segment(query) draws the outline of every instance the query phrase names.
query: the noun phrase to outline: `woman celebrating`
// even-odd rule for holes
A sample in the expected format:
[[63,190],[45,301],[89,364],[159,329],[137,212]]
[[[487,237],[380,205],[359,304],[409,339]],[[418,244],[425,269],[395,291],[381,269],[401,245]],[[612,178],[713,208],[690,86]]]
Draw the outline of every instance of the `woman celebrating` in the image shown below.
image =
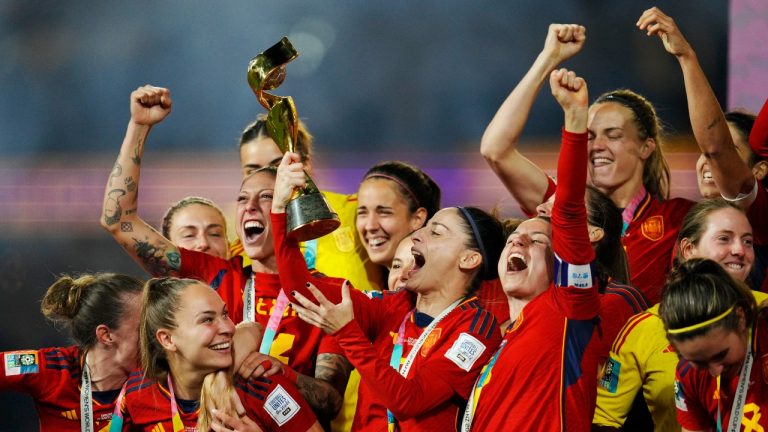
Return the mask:
[[[626,250],[632,279],[631,284],[641,290],[652,303],[658,302],[665,275],[669,271],[673,248],[679,224],[692,203],[683,199],[669,199],[669,169],[662,153],[661,130],[654,107],[642,96],[629,90],[617,90],[600,95],[591,107],[588,120],[589,140],[589,173],[593,185],[609,196],[622,212],[624,227],[622,240]],[[534,215],[536,206],[544,202],[554,193],[555,185],[545,172],[517,150],[517,145],[536,97],[551,72],[561,63],[581,50],[586,39],[584,26],[552,24],[549,28],[544,47],[530,69],[503,103],[486,129],[481,142],[481,152],[497,175],[527,214]]]
[[[338,281],[313,280],[307,272],[296,243],[286,237],[284,208],[292,189],[304,183],[300,165],[295,154],[287,154],[281,163],[273,204],[276,249],[283,287],[296,293],[294,307],[301,318],[313,323],[336,337],[346,357],[361,374],[361,392],[352,430],[382,430],[388,425],[404,430],[438,430],[455,427],[456,417],[482,364],[486,361],[500,339],[495,320],[488,312],[480,308],[472,293],[482,281],[496,276],[491,263],[495,262],[502,247],[501,223],[486,213],[476,208],[449,208],[438,211],[427,226],[416,231],[412,236],[415,265],[409,273],[406,289],[374,300]],[[306,299],[315,297],[319,303],[319,307]],[[310,285],[309,280],[320,285],[320,291]]]
[[138,365],[138,327],[141,304],[140,298],[142,283],[135,278],[117,274],[92,274],[75,278],[63,276],[50,286],[42,301],[41,310],[45,317],[68,328],[77,346],[3,352],[3,373],[0,377],[0,390],[11,390],[30,394],[33,398],[39,415],[41,431],[91,431],[102,430],[110,424],[118,393],[130,374]]
[[[659,305],[654,307],[629,319],[616,338],[611,348],[610,357],[599,380],[597,404],[593,423],[604,430],[617,429],[637,421],[628,415],[636,397],[641,390],[653,421],[656,431],[679,430],[675,412],[674,370],[678,362],[677,352],[669,345],[659,314]],[[745,214],[734,204],[719,198],[697,203],[686,216],[679,233],[677,263],[697,258],[710,259],[722,266],[735,280],[742,282],[749,276],[754,260],[752,229]],[[768,297],[765,293],[752,292],[759,301]]]
[[600,303],[591,263],[596,255],[590,244],[584,200],[587,169],[587,87],[583,79],[563,69],[551,72],[550,81],[553,95],[564,111],[563,141],[558,162],[560,181],[550,219],[534,218],[521,223],[508,239],[497,268],[501,283],[508,298],[511,323],[501,345],[483,371],[476,383],[465,414],[462,430],[496,430],[589,431],[596,381],[597,357],[587,346],[592,338]]
[[[210,287],[191,279],[162,278],[149,280],[144,288],[140,327],[142,370],[132,374],[125,391],[122,413],[126,430],[165,431],[182,431],[196,426],[200,410],[209,408],[200,406],[203,382],[207,375],[233,367],[233,352],[242,357],[242,348],[233,339],[235,327],[228,315],[227,306]],[[281,374],[266,378],[238,379],[235,384],[237,395],[226,395],[239,398],[245,410],[237,413],[256,420],[260,428],[270,431],[317,431],[321,430],[312,411],[291,383]],[[214,406],[222,401],[211,401]]]
[[203,197],[189,196],[171,205],[162,219],[161,234],[178,247],[196,251],[204,252],[222,259],[227,259],[229,255],[229,248],[227,236],[226,220],[221,209],[213,202]]
[[763,412],[768,406],[768,394],[766,384],[768,377],[763,358],[768,350],[768,317],[763,309],[758,309],[754,296],[744,284],[732,278],[726,270],[711,260],[693,259],[683,264],[671,274],[663,294],[660,313],[669,341],[681,358],[676,374],[675,395],[678,419],[684,431],[726,431],[761,430],[768,426],[768,418]]

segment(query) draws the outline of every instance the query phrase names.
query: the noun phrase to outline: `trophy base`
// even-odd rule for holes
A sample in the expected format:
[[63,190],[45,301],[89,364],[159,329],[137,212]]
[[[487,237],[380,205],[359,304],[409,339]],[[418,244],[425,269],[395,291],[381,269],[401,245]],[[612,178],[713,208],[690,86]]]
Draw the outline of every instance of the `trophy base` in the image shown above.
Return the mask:
[[311,194],[301,195],[289,201],[286,210],[288,236],[299,241],[305,241],[319,238],[332,232],[339,227],[341,223],[336,213],[332,211],[324,196],[320,193],[309,193]]

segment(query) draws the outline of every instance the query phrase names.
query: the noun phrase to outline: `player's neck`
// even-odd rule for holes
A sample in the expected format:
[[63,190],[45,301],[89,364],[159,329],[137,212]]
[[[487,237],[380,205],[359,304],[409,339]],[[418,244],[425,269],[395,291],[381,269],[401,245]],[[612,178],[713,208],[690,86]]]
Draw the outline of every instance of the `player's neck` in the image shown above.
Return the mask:
[[625,183],[610,191],[606,191],[609,197],[616,205],[620,209],[625,209],[641,189],[643,185],[642,180],[642,172],[639,176],[631,179]]
[[437,290],[426,293],[420,293],[417,298],[416,303],[416,310],[429,316],[436,317],[459,298],[463,297],[463,294],[448,292],[441,290]]
[[190,400],[199,400],[201,392],[203,381],[205,374],[195,371],[191,371],[176,370],[181,368],[172,368],[174,370],[171,376],[174,389],[174,394],[177,399]]
[[253,272],[271,274],[275,274],[279,271],[277,271],[276,257],[273,255],[267,258],[258,260],[251,259],[251,267]]
[[512,297],[508,297],[508,301],[510,314],[510,321],[511,323],[516,321],[523,309],[530,301],[530,299],[523,299]]
[[87,351],[85,362],[86,362],[88,367],[93,390],[96,391],[103,391],[119,389],[123,385],[127,378],[129,371],[124,370],[121,366],[116,364],[114,352],[106,349],[97,345]]

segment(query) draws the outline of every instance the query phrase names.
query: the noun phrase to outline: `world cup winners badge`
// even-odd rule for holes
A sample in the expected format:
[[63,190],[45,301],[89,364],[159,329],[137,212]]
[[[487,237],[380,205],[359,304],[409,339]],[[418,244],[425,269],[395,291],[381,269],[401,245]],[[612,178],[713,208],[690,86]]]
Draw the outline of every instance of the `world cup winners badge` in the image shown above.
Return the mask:
[[14,352],[9,352],[4,354],[5,375],[8,376],[18,375],[32,373],[39,373],[38,351],[16,351]]

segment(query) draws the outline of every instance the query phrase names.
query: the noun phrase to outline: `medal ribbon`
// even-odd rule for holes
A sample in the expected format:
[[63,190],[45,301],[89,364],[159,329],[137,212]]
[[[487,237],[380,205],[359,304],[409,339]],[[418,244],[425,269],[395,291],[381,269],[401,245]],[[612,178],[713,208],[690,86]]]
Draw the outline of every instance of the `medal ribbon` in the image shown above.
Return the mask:
[[[730,418],[728,424],[727,432],[738,432],[741,428],[741,423],[743,414],[743,410],[749,385],[749,377],[753,363],[752,348],[752,331],[750,328],[748,339],[748,344],[744,362],[741,369],[739,380],[733,402]],[[718,405],[717,432],[722,432],[721,407],[722,396],[720,393],[720,385],[721,377],[719,374],[716,379],[718,396]]]
[[87,352],[85,353],[82,370],[80,398],[81,419],[81,432],[93,432],[94,429],[93,424],[92,389],[92,387],[89,368],[87,362]]
[[[464,297],[458,299],[441,312],[423,331],[409,353],[404,363],[400,365],[402,359],[403,347],[405,339],[405,332],[406,324],[411,317],[415,314],[416,309],[411,310],[404,318],[399,328],[397,338],[394,345],[390,361],[390,365],[399,372],[401,376],[406,377],[415,359],[416,355],[423,345],[431,332],[436,328],[437,324],[463,301]],[[398,431],[397,421],[391,411],[387,409],[387,415],[388,431],[393,432]]]
[[622,212],[623,227],[622,230],[622,237],[626,232],[629,225],[633,219],[636,211],[638,207],[646,196],[647,192],[645,188],[641,185],[640,189],[636,195],[632,199]]
[[170,395],[171,409],[172,420],[173,432],[184,432],[184,426],[180,416],[176,401],[170,373],[169,373],[167,377],[167,384]]

